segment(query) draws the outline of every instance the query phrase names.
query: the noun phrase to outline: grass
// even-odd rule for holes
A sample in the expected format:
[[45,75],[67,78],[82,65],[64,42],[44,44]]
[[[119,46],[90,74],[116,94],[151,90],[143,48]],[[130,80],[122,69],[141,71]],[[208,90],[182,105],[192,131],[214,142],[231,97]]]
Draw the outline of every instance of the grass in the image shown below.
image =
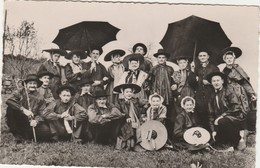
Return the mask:
[[3,164],[12,164],[45,165],[68,166],[83,166],[114,167],[147,167],[151,168],[156,167],[189,168],[190,163],[199,161],[203,165],[202,168],[253,168],[255,163],[255,135],[250,135],[247,148],[244,152],[238,151],[227,153],[206,152],[194,154],[184,151],[177,152],[166,149],[154,152],[139,152],[120,151],[114,150],[112,146],[104,146],[91,143],[85,144],[80,144],[69,142],[47,143],[27,143],[15,144],[12,134],[8,132],[3,116],[4,116],[6,107],[5,102],[8,96],[4,95],[2,98],[2,117],[1,122],[0,163]]

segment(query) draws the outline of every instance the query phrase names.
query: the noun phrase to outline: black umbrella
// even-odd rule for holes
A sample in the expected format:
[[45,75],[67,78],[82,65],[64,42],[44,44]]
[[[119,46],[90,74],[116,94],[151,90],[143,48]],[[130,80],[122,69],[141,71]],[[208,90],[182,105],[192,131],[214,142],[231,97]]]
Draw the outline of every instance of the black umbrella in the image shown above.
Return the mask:
[[191,16],[182,20],[169,24],[167,31],[160,43],[166,51],[166,52],[171,54],[169,60],[176,63],[176,57],[181,56],[187,56],[191,58],[191,60],[195,60],[195,56],[200,49],[206,49],[212,53],[210,58],[211,62],[217,65],[223,62],[222,58],[219,54],[222,49],[229,47],[232,43],[226,35],[222,29],[219,23],[201,18],[196,16]]
[[61,49],[70,50],[80,49],[81,50],[88,51],[92,49],[94,47],[98,47],[100,48],[106,44],[111,41],[116,40],[116,35],[120,29],[117,28],[107,22],[106,22],[84,21],[59,30],[59,32],[55,39],[54,38],[53,43],[56,43]]

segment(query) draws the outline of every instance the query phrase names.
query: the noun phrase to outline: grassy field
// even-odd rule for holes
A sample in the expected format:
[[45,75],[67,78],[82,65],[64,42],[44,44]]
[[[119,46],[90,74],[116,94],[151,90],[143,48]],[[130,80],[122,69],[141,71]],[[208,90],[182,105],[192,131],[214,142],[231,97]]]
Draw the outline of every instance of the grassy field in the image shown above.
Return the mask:
[[186,151],[182,151],[178,152],[165,149],[155,152],[142,152],[138,153],[136,152],[120,151],[114,150],[112,146],[104,146],[91,143],[85,144],[80,144],[68,142],[48,143],[29,143],[15,144],[13,136],[9,133],[4,121],[5,107],[6,109],[5,101],[7,96],[2,96],[2,108],[1,131],[1,138],[0,147],[1,151],[0,156],[0,164],[14,164],[45,165],[74,166],[85,166],[118,167],[150,167],[148,168],[158,167],[189,168],[191,162],[198,162],[202,163],[202,168],[253,168],[255,161],[255,136],[250,134],[247,148],[244,152],[238,151],[227,153],[208,152],[193,154]]

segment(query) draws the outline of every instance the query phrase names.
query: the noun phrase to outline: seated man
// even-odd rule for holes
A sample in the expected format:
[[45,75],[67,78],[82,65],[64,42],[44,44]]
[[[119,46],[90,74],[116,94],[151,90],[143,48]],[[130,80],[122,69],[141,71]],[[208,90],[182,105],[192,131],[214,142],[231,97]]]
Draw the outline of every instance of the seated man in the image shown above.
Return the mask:
[[246,147],[244,136],[244,130],[247,112],[243,110],[242,101],[238,98],[231,85],[227,85],[227,76],[220,72],[212,72],[207,76],[207,80],[211,83],[215,90],[215,93],[211,95],[209,102],[209,121],[213,139],[219,144],[226,144],[232,146],[228,149],[234,150],[234,148],[238,148],[240,151]]
[[92,140],[93,140],[98,143],[107,144],[111,144],[115,145],[119,130],[120,122],[120,118],[124,115],[113,105],[108,103],[107,100],[107,95],[105,90],[96,90],[94,96],[93,96],[95,100],[93,104],[89,106],[88,110],[89,124],[89,128],[90,132],[92,135]]
[[59,96],[61,98],[49,104],[43,112],[43,117],[48,121],[52,135],[52,139],[53,141],[64,140],[68,140],[71,138],[72,140],[79,141],[85,140],[85,135],[86,135],[84,131],[86,124],[87,118],[87,114],[85,109],[76,103],[72,97],[73,96],[75,95],[76,90],[70,85],[62,85],[64,86],[60,86],[57,90],[57,93]]
[[[13,95],[7,100],[6,104],[8,105],[6,113],[7,120],[7,124],[9,127],[11,132],[15,137],[16,142],[19,143],[25,140],[36,138],[37,141],[41,141],[48,140],[48,137],[50,137],[50,133],[48,125],[44,121],[42,115],[43,110],[46,106],[46,103],[43,97],[38,93],[36,89],[42,85],[42,83],[38,78],[36,74],[29,74],[23,82],[24,88],[13,93]],[[33,136],[33,129],[35,130],[36,136]]]

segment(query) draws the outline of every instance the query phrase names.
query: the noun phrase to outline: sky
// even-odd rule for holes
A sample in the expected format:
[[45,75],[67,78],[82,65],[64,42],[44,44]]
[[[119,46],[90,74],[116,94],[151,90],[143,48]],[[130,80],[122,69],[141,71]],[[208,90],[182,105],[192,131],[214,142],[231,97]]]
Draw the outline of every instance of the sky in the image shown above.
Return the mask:
[[[86,2],[45,2],[15,1],[8,1],[4,4],[7,11],[7,17],[6,24],[14,28],[19,26],[23,20],[32,21],[35,23],[35,27],[38,31],[38,35],[41,42],[39,47],[43,50],[55,45],[51,43],[58,33],[59,29],[75,24],[82,21],[106,21],[120,29],[117,35],[117,40],[109,43],[102,47],[104,51],[100,58],[101,62],[107,66],[111,63],[104,62],[103,57],[110,51],[117,48],[124,49],[129,54],[132,47],[136,42],[141,42],[152,47],[148,55],[152,56],[159,48],[163,48],[159,43],[163,37],[167,29],[168,24],[174,22],[181,20],[189,16],[194,15],[220,23],[221,27],[232,42],[232,46],[236,46],[241,48],[243,52],[242,56],[237,59],[237,63],[246,71],[251,78],[253,86],[256,90],[258,73],[257,74],[258,58],[258,27],[259,23],[258,19],[259,11],[258,7],[248,6],[198,5],[143,4],[129,3],[100,3],[94,2],[90,3]],[[176,71],[179,68],[175,65],[170,63]],[[66,59],[61,59],[63,64],[67,63]],[[225,65],[220,65],[221,70]],[[42,53],[47,57],[47,53]]]

